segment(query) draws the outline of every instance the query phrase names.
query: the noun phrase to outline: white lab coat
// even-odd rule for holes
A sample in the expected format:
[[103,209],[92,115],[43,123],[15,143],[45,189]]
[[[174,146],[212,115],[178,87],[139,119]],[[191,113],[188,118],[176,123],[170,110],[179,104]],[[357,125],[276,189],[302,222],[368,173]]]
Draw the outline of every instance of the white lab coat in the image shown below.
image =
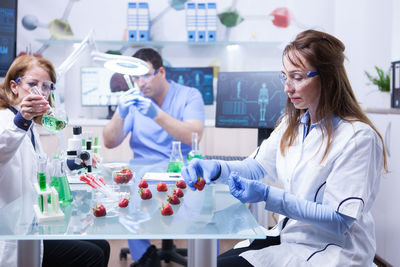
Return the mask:
[[285,126],[284,122],[272,133],[270,139],[264,140],[255,158],[266,170],[268,183],[280,182],[285,191],[307,200],[329,205],[338,212],[357,219],[347,233],[341,236],[334,235],[310,224],[290,219],[284,229],[279,224],[273,231],[281,236],[281,245],[269,247],[263,249],[244,252],[240,255],[255,266],[371,266],[376,248],[374,223],[370,210],[379,188],[380,179],[383,172],[383,163],[382,144],[377,134],[369,125],[359,122],[350,123],[340,120],[334,132],[331,147],[325,159],[320,162],[325,149],[327,138],[322,139],[322,133],[319,127],[313,128],[303,142],[303,124],[299,128],[299,133],[294,145],[289,148],[284,156],[280,153],[279,145]]
[[[37,158],[37,154],[42,152],[38,136],[35,133],[36,152],[31,144],[31,130],[26,131],[19,128],[13,122],[15,116],[13,112],[8,109],[2,109],[0,112],[0,208],[6,205],[26,193],[35,190],[33,184],[36,183]],[[13,240],[0,240],[0,266],[17,266],[17,241]],[[43,253],[43,245],[41,250]],[[33,127],[34,123],[30,125]]]

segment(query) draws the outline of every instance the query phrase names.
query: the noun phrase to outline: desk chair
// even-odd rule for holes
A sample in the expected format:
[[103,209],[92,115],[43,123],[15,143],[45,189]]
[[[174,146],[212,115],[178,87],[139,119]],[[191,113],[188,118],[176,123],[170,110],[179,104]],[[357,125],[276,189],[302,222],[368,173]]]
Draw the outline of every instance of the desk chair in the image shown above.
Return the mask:
[[[187,255],[187,249],[177,249],[173,242],[173,240],[169,239],[163,239],[161,248],[157,249],[157,253],[159,258],[160,258],[160,261],[164,260],[167,264],[171,261],[180,264],[184,266],[187,266],[187,259],[185,258]],[[127,254],[129,254],[129,248],[122,248],[120,252],[120,260],[127,259]]]

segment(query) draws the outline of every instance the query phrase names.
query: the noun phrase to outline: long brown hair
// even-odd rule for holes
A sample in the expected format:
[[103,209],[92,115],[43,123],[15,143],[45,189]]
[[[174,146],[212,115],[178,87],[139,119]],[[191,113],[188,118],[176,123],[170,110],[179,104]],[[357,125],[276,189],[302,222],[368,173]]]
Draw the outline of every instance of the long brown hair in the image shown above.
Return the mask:
[[[325,122],[319,125],[324,128],[323,137],[327,136],[327,144],[321,161],[325,158],[329,150],[332,140],[333,125],[330,117],[332,113],[347,122],[359,121],[367,124],[376,131],[382,143],[383,149],[384,167],[387,172],[387,163],[385,145],[381,135],[363,111],[357,101],[351,86],[343,63],[345,58],[344,52],[345,48],[344,44],[339,40],[333,36],[323,32],[312,30],[307,30],[297,35],[294,41],[288,44],[285,48],[283,54],[292,64],[298,67],[304,67],[304,62],[302,62],[302,58],[318,70],[322,89],[318,106],[316,112],[316,121],[322,120]],[[293,144],[297,135],[299,126],[299,118],[306,111],[295,108],[293,104],[288,99],[285,110],[285,114],[288,119],[288,126],[283,135],[280,144],[280,150],[283,156],[287,148]]]
[[[11,65],[4,79],[0,85],[0,109],[4,109],[10,106],[18,105],[17,101],[18,97],[11,89],[10,82],[20,77],[24,76],[26,72],[34,66],[37,66],[45,70],[49,75],[52,82],[56,84],[56,74],[55,69],[53,65],[50,61],[45,58],[27,55],[23,55],[16,58]],[[42,115],[34,118],[34,122],[41,124]],[[52,98],[50,93],[48,100],[50,105],[54,106]]]

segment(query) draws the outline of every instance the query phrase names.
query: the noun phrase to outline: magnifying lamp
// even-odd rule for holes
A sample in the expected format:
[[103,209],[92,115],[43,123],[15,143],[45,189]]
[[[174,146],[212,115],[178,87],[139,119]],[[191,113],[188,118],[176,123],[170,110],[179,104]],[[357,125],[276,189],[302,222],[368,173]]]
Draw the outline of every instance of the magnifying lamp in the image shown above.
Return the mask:
[[126,75],[131,75],[138,76],[146,74],[150,69],[147,63],[140,59],[133,57],[112,54],[108,54],[104,53],[98,51],[93,37],[93,31],[92,29],[85,38],[74,50],[64,61],[57,69],[57,77],[59,78],[63,76],[72,66],[79,58],[80,55],[88,48],[92,50],[90,54],[93,61],[97,61],[104,62],[104,67],[108,70]]
[[[147,63],[140,59],[133,57],[112,54],[108,54],[100,52],[97,49],[93,35],[94,35],[94,31],[92,29],[87,36],[83,40],[73,51],[61,64],[56,70],[57,80],[61,79],[65,74],[80,58],[83,52],[88,51],[90,52],[90,56],[92,61],[103,62],[104,67],[110,71],[119,73],[123,74],[126,81],[130,89],[134,88],[132,84],[130,79],[130,75],[138,76],[146,74],[150,69]],[[55,98],[56,105],[60,105],[60,101],[59,98]],[[62,142],[61,142],[61,146],[64,152],[66,147]],[[61,130],[60,139],[63,139],[63,134]]]

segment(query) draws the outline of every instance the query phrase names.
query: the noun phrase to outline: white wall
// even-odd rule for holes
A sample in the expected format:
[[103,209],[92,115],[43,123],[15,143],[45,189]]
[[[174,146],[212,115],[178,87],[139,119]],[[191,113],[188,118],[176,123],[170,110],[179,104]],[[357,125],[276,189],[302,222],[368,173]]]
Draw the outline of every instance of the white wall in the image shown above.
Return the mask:
[[[283,46],[306,27],[325,31],[336,36],[345,43],[348,61],[346,63],[348,73],[357,97],[364,107],[385,105],[376,100],[380,97],[375,87],[369,85],[364,73],[365,70],[372,72],[375,65],[385,69],[389,68],[391,60],[400,59],[400,34],[396,35],[399,31],[400,23],[395,10],[399,10],[399,2],[391,0],[376,1],[372,0],[343,0],[329,1],[307,0],[302,1],[288,0],[284,1],[274,0],[267,1],[261,0],[238,0],[236,6],[245,21],[230,30],[229,41],[249,41],[282,42],[282,46],[244,47],[234,50],[219,47],[213,48],[190,48],[183,46],[176,47],[170,46],[161,50],[163,57],[173,66],[202,66],[219,65],[221,70],[230,71],[281,70],[280,54]],[[97,40],[123,40],[126,26],[126,0],[79,0],[74,2],[68,19],[74,33],[74,39],[81,40],[93,27]],[[29,44],[34,52],[42,45],[36,39],[47,39],[51,36],[46,28],[38,28],[33,31],[28,31],[23,28],[21,22],[22,17],[27,14],[36,14],[42,24],[61,17],[68,3],[68,0],[19,0],[18,44],[17,51],[24,51]],[[107,112],[105,108],[84,108],[80,106],[80,67],[91,63],[86,59],[82,59],[72,68],[58,84],[58,88],[65,89],[65,100],[67,111],[73,119],[81,115],[90,118],[104,117]],[[185,20],[185,12],[171,9],[152,26],[151,36],[153,40],[170,41],[184,41],[186,37]],[[285,29],[275,27],[267,17],[272,10],[283,6],[289,7],[294,18],[291,25]],[[65,45],[51,45],[43,55],[51,60],[58,67],[72,50],[71,44]],[[168,1],[150,0],[150,13],[152,19],[168,8]],[[217,0],[217,8],[220,13],[231,5],[231,1]],[[218,24],[217,40],[225,40],[226,28]],[[214,107],[207,107],[207,119],[213,119]],[[120,44],[113,47],[100,47],[103,51],[109,49],[120,49]],[[135,50],[125,52],[130,55]]]

